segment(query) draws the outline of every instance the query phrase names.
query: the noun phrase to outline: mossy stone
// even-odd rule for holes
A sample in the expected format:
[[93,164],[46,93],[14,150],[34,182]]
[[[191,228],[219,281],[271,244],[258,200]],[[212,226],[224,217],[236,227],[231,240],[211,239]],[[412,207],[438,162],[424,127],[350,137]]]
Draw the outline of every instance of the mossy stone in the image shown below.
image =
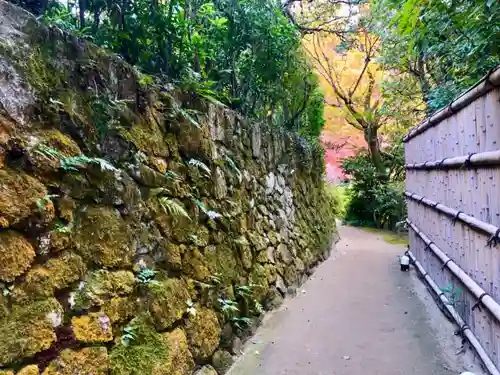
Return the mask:
[[186,330],[189,346],[194,357],[198,360],[204,360],[211,356],[218,346],[220,341],[221,334],[221,330],[216,313],[213,310],[205,308],[198,308],[196,315],[190,315],[186,322]]
[[257,263],[254,266],[249,276],[249,279],[253,284],[257,284],[255,288],[253,288],[252,293],[254,298],[260,301],[267,294],[269,290],[269,280],[271,276],[268,269],[262,265]]
[[28,365],[20,370],[20,371],[15,374],[17,375],[40,375],[39,369],[37,365]]
[[131,244],[131,234],[129,229],[116,210],[106,207],[92,206],[82,213],[82,217],[76,228],[76,244],[78,250],[84,258],[104,267],[109,267],[130,266],[132,261],[133,251]]
[[35,251],[31,243],[20,234],[12,230],[8,230],[0,232],[0,280],[7,282],[13,281],[16,277],[21,275],[29,268],[35,257]]
[[27,217],[35,213],[37,200],[46,196],[47,192],[43,184],[23,172],[6,168],[0,170],[0,217],[3,222],[2,227],[12,226]]
[[41,265],[36,266],[29,270],[25,277],[23,282],[20,287],[15,289],[13,293],[13,298],[17,299],[47,297],[53,296],[55,291],[68,287],[72,283],[82,278],[85,272],[85,264],[80,256],[66,251],[56,258],[52,258]]
[[110,369],[111,375],[133,375],[142,374],[161,375],[170,374],[177,364],[172,359],[172,353],[178,353],[178,362],[182,353],[186,355],[184,368],[189,361],[189,354],[180,348],[171,347],[176,344],[182,347],[182,334],[178,333],[170,337],[165,334],[161,334],[155,331],[153,322],[149,313],[142,313],[132,320],[127,326],[134,331],[134,338],[126,344],[122,342],[118,341],[112,349],[110,353]]
[[145,121],[134,124],[128,133],[128,137],[138,149],[148,154],[161,157],[165,157],[169,155],[169,150],[163,139],[163,135],[160,129],[153,121]]
[[252,267],[253,259],[253,255],[250,248],[250,245],[245,236],[238,236],[234,241],[235,244],[238,249],[239,253],[242,263],[243,267],[248,270]]
[[205,365],[207,366],[204,366],[200,369],[195,372],[194,375],[218,375],[216,370],[211,366],[209,365]]
[[195,280],[204,282],[208,281],[211,275],[209,268],[204,259],[204,255],[200,252],[198,248],[190,248],[185,254],[183,258],[183,273]]
[[175,271],[180,271],[182,268],[182,256],[186,251],[186,245],[180,245],[172,243],[169,243],[167,246],[166,261],[169,268]]
[[226,373],[229,369],[233,363],[234,361],[231,354],[229,352],[222,350],[218,350],[213,354],[212,363],[212,364],[216,371],[218,375],[222,375]]
[[30,357],[39,352],[49,348],[56,339],[54,329],[54,325],[61,322],[63,311],[56,299],[50,299],[32,302],[27,305],[17,305],[13,307],[11,313],[7,316],[0,320],[0,365],[5,365],[23,358]]
[[109,317],[111,323],[120,323],[125,321],[134,316],[138,309],[138,303],[136,297],[131,296],[127,297],[114,297],[109,300],[104,302],[101,307],[101,311]]
[[107,349],[104,347],[87,347],[80,350],[76,350],[66,349],[61,352],[58,358],[52,361],[42,374],[43,375],[74,375],[78,374],[93,375],[103,375],[108,374],[109,364]]
[[193,358],[189,350],[185,332],[182,329],[178,328],[171,332],[164,334],[164,339],[169,352],[168,358],[161,370],[162,370],[164,374],[175,375],[190,375],[194,368],[194,363]]
[[75,295],[74,300],[76,309],[87,309],[95,305],[101,305],[106,301],[114,297],[122,296],[131,294],[134,290],[135,284],[135,278],[132,272],[123,270],[115,271],[100,270],[92,273],[83,281]]
[[81,342],[94,344],[108,342],[113,340],[113,336],[111,322],[108,316],[103,313],[89,313],[88,315],[73,317],[71,321],[71,325],[76,339]]
[[239,257],[236,251],[224,244],[214,246],[207,246],[204,250],[204,259],[210,271],[211,275],[219,274],[221,276],[223,283],[227,284],[236,279],[243,272],[240,260],[239,262]]
[[172,326],[176,321],[180,320],[186,311],[187,307],[187,302],[190,298],[185,282],[180,279],[173,279],[168,279],[158,284],[151,284],[149,288],[151,299],[149,309],[159,330],[165,330]]
[[[39,139],[39,145],[43,145],[59,152],[62,156],[67,157],[81,155],[81,151],[76,143],[70,138],[55,129],[51,129],[43,133],[40,133],[36,135]],[[43,181],[49,181],[54,179],[54,175],[58,170],[61,163],[59,157],[48,157],[39,152],[31,150],[28,154],[28,159],[32,170],[35,175]]]

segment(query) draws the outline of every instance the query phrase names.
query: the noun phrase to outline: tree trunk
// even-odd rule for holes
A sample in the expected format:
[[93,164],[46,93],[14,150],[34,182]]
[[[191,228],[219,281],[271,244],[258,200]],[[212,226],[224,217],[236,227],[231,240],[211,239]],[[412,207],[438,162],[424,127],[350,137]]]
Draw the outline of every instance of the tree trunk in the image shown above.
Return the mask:
[[79,11],[80,29],[86,28],[85,27],[85,13],[86,7],[85,0],[80,0],[78,1],[79,7]]
[[378,139],[378,129],[372,125],[368,125],[364,130],[364,138],[367,143],[372,161],[377,171],[381,175],[385,175],[385,169],[384,164],[381,157],[380,146]]

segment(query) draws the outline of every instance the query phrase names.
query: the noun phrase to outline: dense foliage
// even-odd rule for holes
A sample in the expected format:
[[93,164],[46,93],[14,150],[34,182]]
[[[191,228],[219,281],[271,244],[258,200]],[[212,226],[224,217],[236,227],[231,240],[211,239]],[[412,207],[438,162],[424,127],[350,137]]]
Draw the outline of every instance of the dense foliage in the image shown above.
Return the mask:
[[406,206],[404,196],[404,163],[403,148],[401,142],[395,142],[393,146],[383,152],[383,160],[386,167],[386,175],[378,173],[366,151],[362,151],[355,156],[345,160],[342,166],[346,174],[350,175],[351,183],[347,191],[347,205],[345,215],[346,221],[356,225],[370,226],[394,230],[397,226],[406,216]]
[[400,95],[415,96],[415,82],[419,88],[429,113],[448,104],[455,97],[476,82],[492,68],[500,63],[500,2],[493,0],[469,0],[457,1],[435,0],[431,1],[409,0],[372,0],[373,12],[378,19],[377,32],[383,39],[382,59],[387,69],[393,69],[398,76]]
[[301,34],[287,16],[279,0],[172,0],[168,1],[146,0],[81,0],[64,5],[54,0],[13,0],[41,17],[44,21],[75,33],[118,54],[145,73],[145,83],[155,80],[173,82],[185,89],[225,104],[252,118],[264,118],[276,124],[315,137],[319,135],[323,125],[323,97],[318,85],[318,81],[301,49]]

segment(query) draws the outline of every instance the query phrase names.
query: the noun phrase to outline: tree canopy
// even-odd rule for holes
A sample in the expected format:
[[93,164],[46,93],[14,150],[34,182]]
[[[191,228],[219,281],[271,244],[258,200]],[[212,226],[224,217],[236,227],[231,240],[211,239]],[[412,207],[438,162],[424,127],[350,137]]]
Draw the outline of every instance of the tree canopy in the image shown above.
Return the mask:
[[63,4],[54,0],[12,0],[38,15],[46,22],[72,32],[122,56],[128,62],[136,66],[152,80],[174,82],[183,88],[229,106],[252,118],[264,119],[312,137],[318,137],[323,126],[323,96],[316,76],[301,46],[301,31],[291,22],[280,0],[118,0],[80,0]]

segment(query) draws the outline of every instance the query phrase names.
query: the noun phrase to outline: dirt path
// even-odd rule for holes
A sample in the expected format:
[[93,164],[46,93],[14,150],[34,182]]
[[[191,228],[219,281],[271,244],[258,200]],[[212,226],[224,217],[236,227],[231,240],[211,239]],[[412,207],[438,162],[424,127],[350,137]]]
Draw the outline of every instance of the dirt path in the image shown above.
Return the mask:
[[229,375],[393,375],[445,375],[458,374],[465,369],[481,374],[470,353],[460,356],[455,354],[460,347],[460,340],[453,335],[454,327],[443,316],[422,284],[413,273],[400,273],[397,256],[404,252],[404,247],[387,244],[380,236],[350,227],[340,227],[341,239],[331,257],[319,267],[311,279],[300,288],[297,297],[289,300],[276,312],[266,319],[256,335],[245,348],[245,353],[230,370]]

